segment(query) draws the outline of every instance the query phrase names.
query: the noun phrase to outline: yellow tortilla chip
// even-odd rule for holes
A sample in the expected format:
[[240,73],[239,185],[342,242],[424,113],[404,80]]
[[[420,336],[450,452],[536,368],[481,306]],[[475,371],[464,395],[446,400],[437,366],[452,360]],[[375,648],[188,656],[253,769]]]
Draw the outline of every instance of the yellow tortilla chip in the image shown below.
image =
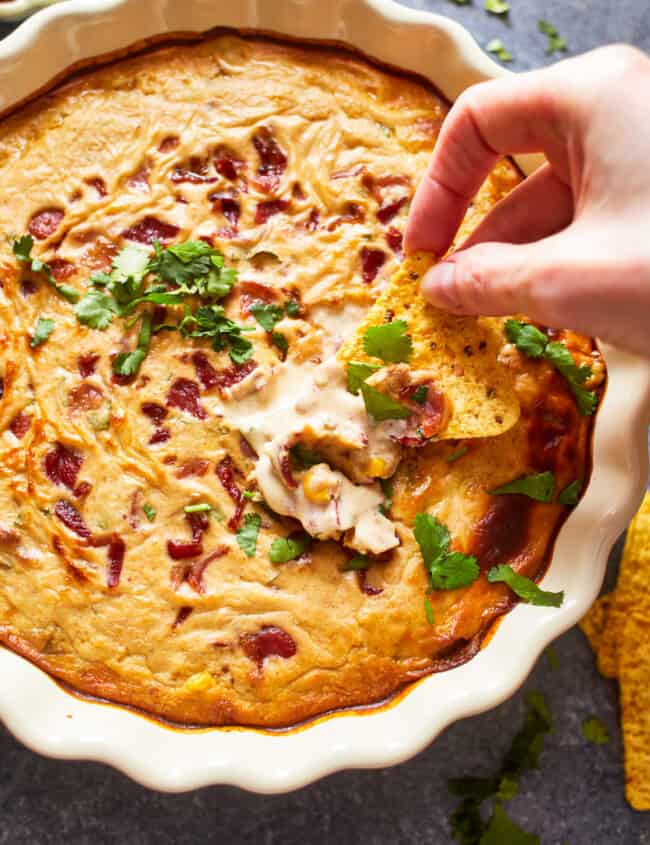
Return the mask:
[[626,621],[623,642],[619,651],[620,663],[622,725],[625,755],[626,798],[635,810],[650,810],[650,596],[645,602],[645,612],[641,614],[635,613]]
[[342,362],[359,361],[377,363],[378,359],[370,358],[364,350],[364,335],[368,328],[395,320],[405,320],[413,343],[413,352],[408,364],[415,370],[429,370],[434,373],[436,385],[451,401],[452,411],[448,425],[437,435],[437,439],[453,439],[494,436],[504,433],[519,420],[520,410],[511,372],[496,359],[504,342],[503,318],[457,317],[434,307],[425,301],[420,292],[420,278],[436,260],[431,254],[418,253],[406,258],[364,320],[337,354]]
[[618,677],[618,667],[608,659],[601,663],[601,656],[604,652],[603,643],[609,622],[609,616],[612,606],[615,601],[615,591],[602,597],[595,602],[589,611],[579,624],[596,656],[600,673],[607,677],[613,678]]

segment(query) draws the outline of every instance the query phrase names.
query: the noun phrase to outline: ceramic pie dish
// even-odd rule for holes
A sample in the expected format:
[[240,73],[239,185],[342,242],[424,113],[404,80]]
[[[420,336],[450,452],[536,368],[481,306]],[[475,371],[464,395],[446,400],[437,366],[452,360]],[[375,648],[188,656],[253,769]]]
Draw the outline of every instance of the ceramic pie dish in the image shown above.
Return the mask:
[[[153,788],[179,790],[221,781],[267,792],[291,789],[338,768],[386,765],[412,755],[454,719],[495,705],[519,686],[546,643],[578,620],[597,592],[609,547],[630,516],[645,481],[645,423],[648,395],[648,367],[641,362],[606,349],[610,385],[596,423],[593,477],[587,494],[561,532],[544,587],[564,586],[567,600],[559,612],[519,606],[500,626],[490,644],[470,663],[445,674],[427,678],[383,708],[362,712],[342,712],[279,734],[250,729],[207,729],[199,731],[172,729],[124,709],[72,697],[47,676],[10,652],[2,652],[5,684],[0,696],[0,709],[9,728],[35,749],[60,756],[92,758],[112,763]],[[0,70],[14,98],[1,104],[4,109],[27,97],[74,64],[96,56],[112,54],[150,37],[187,30],[187,19],[198,32],[218,25],[274,33],[300,39],[340,41],[386,63],[426,75],[452,100],[467,85],[498,72],[460,27],[434,16],[411,13],[393,4],[343,3],[333,18],[313,4],[261,4],[245,13],[226,4],[208,9],[202,4],[159,3],[150,7],[145,22],[135,2],[67,4],[37,16],[7,41],[0,57]],[[37,69],[33,57],[46,40],[59,55]]]
[[18,20],[25,17],[39,9],[43,8],[59,1],[60,0],[4,0],[4,2],[0,2],[0,20]]

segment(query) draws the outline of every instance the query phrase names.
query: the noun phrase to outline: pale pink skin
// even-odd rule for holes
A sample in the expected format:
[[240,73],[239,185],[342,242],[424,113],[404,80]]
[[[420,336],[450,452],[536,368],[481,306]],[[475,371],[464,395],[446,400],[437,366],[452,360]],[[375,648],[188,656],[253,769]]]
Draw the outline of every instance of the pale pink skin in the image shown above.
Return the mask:
[[406,227],[405,244],[407,252],[422,249],[441,255],[447,251],[470,201],[499,157],[508,154],[543,152],[549,162],[501,201],[460,248],[427,274],[423,282],[424,295],[437,306],[457,314],[501,315],[523,313],[550,327],[568,328],[599,337],[624,349],[650,357],[650,59],[628,46],[609,46],[541,70],[479,84],[465,91],[454,105],[443,126],[427,172],[417,190]]

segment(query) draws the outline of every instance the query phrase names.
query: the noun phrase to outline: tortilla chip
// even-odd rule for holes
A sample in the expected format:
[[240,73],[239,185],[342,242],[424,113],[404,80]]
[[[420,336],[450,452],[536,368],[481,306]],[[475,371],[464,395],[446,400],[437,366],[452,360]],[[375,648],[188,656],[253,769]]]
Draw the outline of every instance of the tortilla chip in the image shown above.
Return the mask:
[[600,673],[607,677],[613,678],[618,677],[618,667],[607,659],[601,662],[601,655],[607,650],[603,648],[603,642],[608,625],[611,608],[615,600],[615,591],[602,597],[595,602],[589,611],[579,624],[596,656]]
[[420,292],[420,280],[425,271],[435,263],[435,257],[427,253],[418,253],[406,258],[391,279],[387,288],[369,311],[365,319],[338,352],[340,361],[376,361],[364,351],[364,336],[367,328],[397,319],[406,320],[413,343],[413,352],[408,364],[415,370],[432,370],[435,374],[436,384],[451,401],[452,412],[448,425],[436,436],[439,440],[494,436],[504,433],[516,423],[520,415],[519,403],[515,393],[513,374],[496,359],[505,341],[503,318],[458,317],[436,308],[425,301]]
[[625,753],[626,798],[635,810],[650,810],[650,598],[645,601],[645,613],[636,613],[626,621],[623,642],[620,649],[621,704],[623,736]]

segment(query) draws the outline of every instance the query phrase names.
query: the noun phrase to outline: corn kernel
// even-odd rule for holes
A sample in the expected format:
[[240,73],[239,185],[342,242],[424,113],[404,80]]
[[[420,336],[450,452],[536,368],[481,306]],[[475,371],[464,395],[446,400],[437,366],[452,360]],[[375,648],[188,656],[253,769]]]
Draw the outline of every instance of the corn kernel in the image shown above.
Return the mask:
[[336,486],[332,477],[332,473],[321,466],[317,465],[308,470],[305,475],[302,483],[305,496],[312,502],[319,504],[327,504],[333,496]]
[[384,459],[376,457],[372,457],[368,462],[367,471],[368,475],[372,478],[381,477],[386,469],[386,463]]
[[190,691],[204,691],[210,688],[213,684],[213,679],[211,674],[207,671],[203,671],[190,676],[183,686]]

